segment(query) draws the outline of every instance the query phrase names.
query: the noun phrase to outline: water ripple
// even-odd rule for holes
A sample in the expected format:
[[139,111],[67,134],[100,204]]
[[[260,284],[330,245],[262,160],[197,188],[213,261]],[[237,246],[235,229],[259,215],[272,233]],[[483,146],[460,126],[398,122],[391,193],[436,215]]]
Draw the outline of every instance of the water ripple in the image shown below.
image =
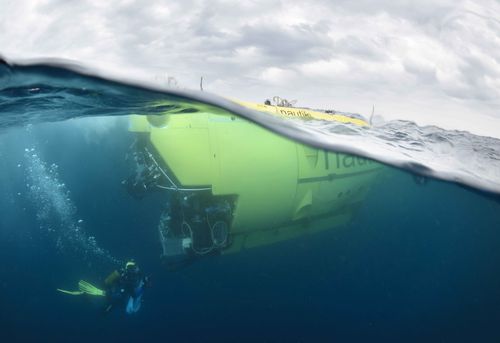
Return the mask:
[[199,111],[232,112],[277,133],[319,148],[362,156],[430,177],[455,182],[487,192],[500,193],[500,139],[480,136],[464,131],[447,130],[434,126],[420,126],[408,121],[392,121],[367,127],[361,127],[319,120],[284,119],[243,107],[227,99],[209,93],[167,89],[155,84],[104,76],[67,61],[41,60],[16,63],[0,60],[0,129],[41,122],[59,121],[73,118],[93,116],[110,116],[136,114],[182,113]]

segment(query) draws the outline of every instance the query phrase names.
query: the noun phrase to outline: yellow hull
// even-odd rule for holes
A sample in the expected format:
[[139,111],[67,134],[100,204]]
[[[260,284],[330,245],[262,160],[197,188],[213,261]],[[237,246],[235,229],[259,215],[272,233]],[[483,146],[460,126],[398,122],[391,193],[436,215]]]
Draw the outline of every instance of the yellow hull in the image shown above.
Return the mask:
[[[381,168],[379,164],[363,158],[312,148],[272,133],[246,120],[225,111],[214,111],[212,107],[209,111],[200,111],[196,113],[168,114],[160,116],[132,116],[130,131],[146,134],[156,156],[177,181],[179,187],[192,189],[209,188],[213,197],[230,196],[235,199],[231,219],[229,225],[232,244],[221,252],[235,252],[242,249],[264,245],[335,227],[348,222],[362,201]],[[368,125],[364,121],[339,115],[332,116],[328,114],[306,110],[254,104],[253,108],[262,110],[263,106],[268,113],[283,111],[285,116],[296,116],[297,111],[302,111],[305,117],[328,116],[329,120],[339,120],[359,125]],[[240,103],[249,107],[248,103]]]

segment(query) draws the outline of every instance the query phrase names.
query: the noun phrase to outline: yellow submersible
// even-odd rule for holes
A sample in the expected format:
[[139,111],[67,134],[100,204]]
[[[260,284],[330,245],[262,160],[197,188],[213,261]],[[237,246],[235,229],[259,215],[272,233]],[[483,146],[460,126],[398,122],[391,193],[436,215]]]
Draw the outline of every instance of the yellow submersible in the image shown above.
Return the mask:
[[[166,109],[163,115],[131,115],[129,130],[138,136],[135,159],[140,162],[142,171],[129,181],[131,189],[159,189],[169,193],[159,227],[164,259],[176,260],[208,254],[233,253],[245,249],[269,244],[337,227],[348,222],[356,212],[383,166],[376,162],[360,157],[313,148],[278,135],[230,112],[207,105],[173,106],[171,110],[168,103],[160,103]],[[239,102],[242,106],[281,117],[310,118],[367,126],[366,121],[339,114],[330,114],[305,109]]]

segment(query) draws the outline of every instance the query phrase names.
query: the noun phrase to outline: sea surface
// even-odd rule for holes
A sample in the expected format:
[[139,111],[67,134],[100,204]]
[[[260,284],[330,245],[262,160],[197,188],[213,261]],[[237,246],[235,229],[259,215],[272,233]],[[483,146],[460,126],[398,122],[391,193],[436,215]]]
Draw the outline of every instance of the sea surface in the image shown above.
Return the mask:
[[[408,121],[384,122],[371,117],[372,126],[362,128],[330,122],[280,118],[242,108],[228,100],[207,93],[165,89],[138,81],[114,79],[59,60],[0,64],[0,341],[5,342],[331,342],[500,342],[500,139],[434,127],[420,127]],[[374,182],[357,213],[347,225],[290,240],[229,255],[207,256],[184,268],[169,272],[161,262],[157,225],[165,201],[160,191],[138,201],[128,194],[122,183],[130,174],[130,160],[126,158],[135,135],[128,130],[130,114],[188,113],[210,109],[228,111],[276,133],[321,149],[354,154],[384,163],[384,171]],[[73,297],[57,292],[57,288],[74,289],[80,278],[99,285],[111,271],[133,257],[151,279],[140,311],[130,316],[119,310],[104,315],[101,298]]]

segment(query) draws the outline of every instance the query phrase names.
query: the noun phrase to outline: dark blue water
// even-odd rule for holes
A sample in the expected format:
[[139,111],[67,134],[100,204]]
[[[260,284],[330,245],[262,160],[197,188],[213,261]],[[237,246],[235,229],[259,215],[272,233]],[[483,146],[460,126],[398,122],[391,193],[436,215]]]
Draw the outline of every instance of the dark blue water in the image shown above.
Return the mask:
[[[0,151],[2,162],[0,173],[0,341],[53,342],[113,341],[132,342],[222,342],[226,341],[271,342],[423,342],[500,342],[500,274],[497,269],[500,258],[500,202],[452,184],[431,180],[424,185],[417,185],[411,175],[395,170],[383,176],[370,192],[358,214],[350,225],[314,235],[233,255],[201,259],[189,267],[175,272],[167,272],[159,261],[160,248],[156,231],[161,202],[156,194],[139,202],[128,196],[119,182],[128,175],[128,167],[124,157],[130,143],[130,134],[119,124],[105,134],[86,136],[86,131],[64,122],[10,130],[2,133]],[[37,205],[29,197],[26,186],[27,172],[23,149],[35,147],[42,161],[59,165],[59,177],[69,191],[87,233],[96,237],[98,244],[120,259],[135,258],[152,280],[139,313],[129,317],[119,310],[104,316],[98,299],[68,296],[55,291],[58,287],[73,289],[80,278],[99,284],[114,267],[111,263],[56,246],[57,234],[43,229],[36,217]]]

